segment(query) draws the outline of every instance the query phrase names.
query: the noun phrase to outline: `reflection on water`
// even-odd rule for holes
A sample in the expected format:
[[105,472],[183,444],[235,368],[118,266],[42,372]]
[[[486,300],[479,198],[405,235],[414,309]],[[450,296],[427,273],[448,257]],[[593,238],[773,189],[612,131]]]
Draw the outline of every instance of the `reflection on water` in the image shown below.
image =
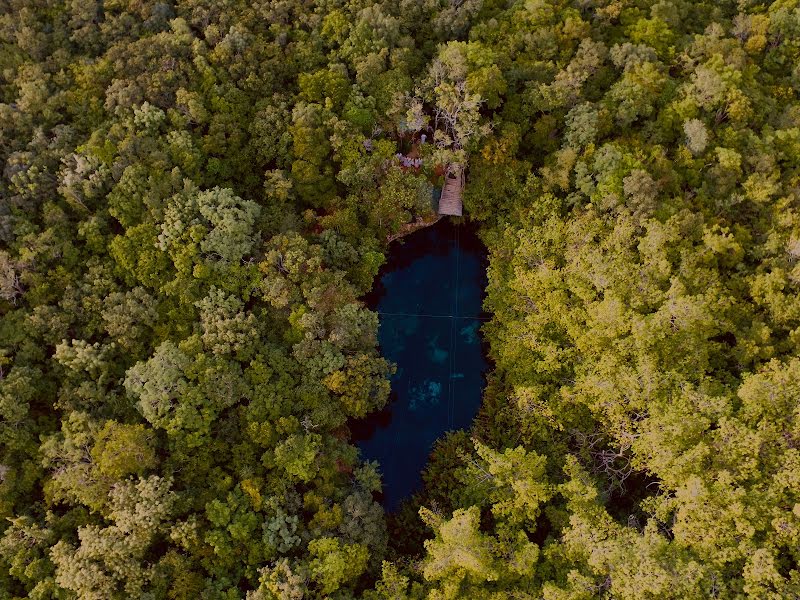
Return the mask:
[[393,243],[391,255],[367,301],[380,315],[379,339],[382,353],[398,367],[392,379],[392,395],[389,406],[383,411],[351,424],[354,439],[366,459],[380,461],[384,482],[384,504],[389,511],[395,509],[400,501],[420,487],[421,473],[433,442],[448,430],[468,427],[478,410],[487,366],[481,345],[480,326],[485,317],[481,308],[486,281],[486,251],[470,228],[442,221],[436,225],[415,233],[400,243]]

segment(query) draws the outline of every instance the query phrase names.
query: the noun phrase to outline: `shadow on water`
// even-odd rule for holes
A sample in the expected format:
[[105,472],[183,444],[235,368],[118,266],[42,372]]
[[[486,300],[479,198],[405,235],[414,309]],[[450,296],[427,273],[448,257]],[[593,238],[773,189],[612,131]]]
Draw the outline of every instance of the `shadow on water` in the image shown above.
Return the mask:
[[366,459],[379,461],[383,476],[383,502],[387,510],[394,511],[401,501],[421,487],[421,474],[433,443],[446,431],[469,427],[479,409],[487,364],[479,328],[489,316],[481,310],[486,284],[486,251],[470,225],[453,225],[449,220],[443,220],[432,227],[419,231],[392,245],[387,264],[381,269],[374,288],[365,299],[370,308],[378,312],[380,321],[378,336],[382,354],[398,367],[392,379],[392,393],[387,408],[350,424],[352,438]]

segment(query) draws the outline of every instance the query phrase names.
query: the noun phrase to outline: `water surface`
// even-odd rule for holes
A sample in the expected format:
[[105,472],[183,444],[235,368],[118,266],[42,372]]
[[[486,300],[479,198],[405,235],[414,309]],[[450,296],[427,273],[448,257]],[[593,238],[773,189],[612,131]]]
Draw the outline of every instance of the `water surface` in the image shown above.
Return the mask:
[[420,487],[422,470],[434,441],[446,431],[469,427],[479,408],[487,364],[482,346],[479,328],[487,316],[481,309],[486,283],[486,252],[471,227],[444,220],[391,245],[389,258],[366,302],[380,314],[379,341],[383,355],[398,366],[392,381],[392,394],[387,409],[351,424],[354,440],[367,460],[379,460],[383,477],[383,502],[388,511],[396,509],[400,501]]

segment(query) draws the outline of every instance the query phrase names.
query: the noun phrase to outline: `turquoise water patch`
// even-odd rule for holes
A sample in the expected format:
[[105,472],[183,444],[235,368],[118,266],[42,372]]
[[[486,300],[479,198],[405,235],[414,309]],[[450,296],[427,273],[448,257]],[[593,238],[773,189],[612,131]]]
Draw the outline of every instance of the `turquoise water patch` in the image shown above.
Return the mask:
[[479,408],[487,365],[480,337],[480,326],[488,317],[481,311],[486,283],[486,251],[471,228],[441,221],[434,226],[420,231],[391,246],[391,253],[376,282],[374,290],[365,300],[379,315],[379,344],[385,357],[397,365],[397,371],[392,378],[392,393],[389,405],[381,412],[350,424],[353,439],[366,459],[379,461],[383,476],[383,503],[388,510],[396,509],[401,500],[420,488],[422,471],[433,443],[446,431],[469,427]]
[[440,382],[428,380],[419,385],[409,389],[409,409],[412,411],[425,410],[439,404],[442,396],[442,386]]
[[479,321],[474,321],[462,327],[459,332],[462,342],[466,344],[478,344],[480,341],[478,333],[480,325]]
[[447,359],[449,355],[449,351],[448,351],[439,346],[439,339],[437,335],[428,343],[428,347],[429,357],[433,362],[438,363],[443,363]]

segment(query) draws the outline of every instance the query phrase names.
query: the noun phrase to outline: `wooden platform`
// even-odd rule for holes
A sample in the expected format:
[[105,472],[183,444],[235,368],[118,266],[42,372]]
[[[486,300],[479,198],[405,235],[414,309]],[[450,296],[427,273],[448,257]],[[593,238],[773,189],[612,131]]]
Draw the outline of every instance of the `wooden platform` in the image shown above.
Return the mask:
[[462,216],[463,211],[462,192],[464,185],[464,173],[460,166],[454,165],[449,165],[445,174],[445,179],[438,207],[438,215]]

